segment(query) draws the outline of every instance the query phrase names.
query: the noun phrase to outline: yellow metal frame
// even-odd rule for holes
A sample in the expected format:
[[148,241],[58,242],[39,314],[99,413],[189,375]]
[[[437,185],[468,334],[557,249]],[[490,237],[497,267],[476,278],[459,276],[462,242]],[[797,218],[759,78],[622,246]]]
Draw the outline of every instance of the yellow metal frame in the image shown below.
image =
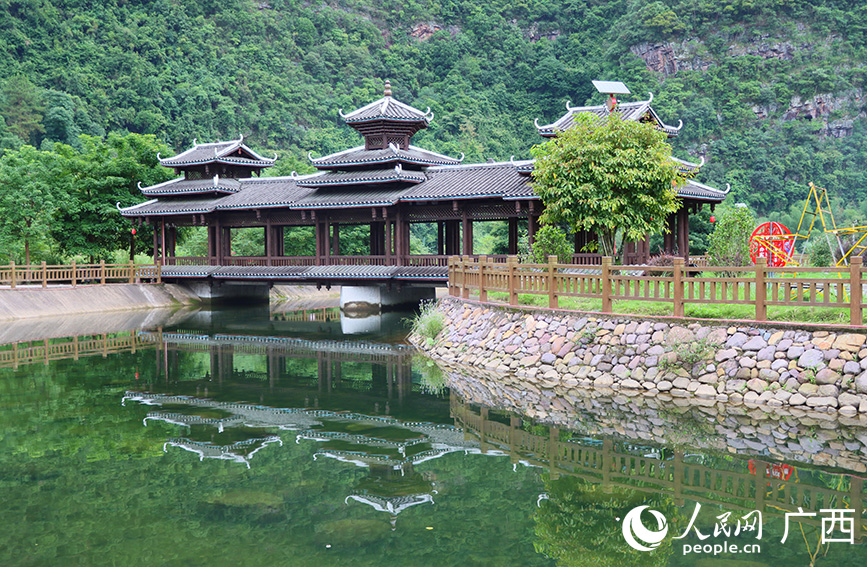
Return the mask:
[[[796,243],[798,239],[808,240],[818,218],[821,223],[823,231],[830,247],[831,243],[827,235],[834,235],[842,257],[834,266],[840,267],[849,265],[849,257],[854,253],[858,256],[867,249],[867,226],[863,226],[843,228],[837,228],[836,222],[833,215],[826,189],[817,187],[810,181],[810,189],[799,223],[798,228],[793,236]],[[860,235],[856,242],[845,251],[840,237],[847,235]],[[805,219],[808,215],[812,217],[805,234],[801,234],[805,224]],[[830,219],[830,228],[825,216]],[[811,211],[811,205],[815,203],[815,208]],[[800,265],[794,261],[792,265]]]

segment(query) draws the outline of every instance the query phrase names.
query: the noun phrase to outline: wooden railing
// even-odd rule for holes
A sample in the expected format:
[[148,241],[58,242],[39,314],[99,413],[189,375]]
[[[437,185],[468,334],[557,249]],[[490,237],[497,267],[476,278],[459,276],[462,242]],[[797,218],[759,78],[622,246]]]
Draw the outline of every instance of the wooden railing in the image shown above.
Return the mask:
[[17,265],[13,263],[6,266],[0,266],[0,285],[7,285],[13,288],[23,285],[40,285],[45,288],[50,284],[67,284],[74,287],[78,285],[103,285],[107,283],[134,283],[146,280],[161,282],[162,272],[161,265],[144,265],[131,263],[125,264],[107,264],[103,262],[96,264],[77,264],[73,261],[70,265],[48,265],[44,262],[39,265]]
[[686,304],[753,305],[755,321],[767,321],[768,306],[828,308],[842,308],[849,311],[850,325],[863,326],[863,263],[860,257],[851,258],[851,266],[839,268],[768,268],[766,259],[751,267],[703,267],[699,269],[685,266],[682,258],[674,259],[674,266],[662,267],[628,266],[611,266],[611,258],[603,258],[600,266],[582,269],[570,264],[559,264],[552,255],[547,264],[519,264],[516,256],[504,264],[493,262],[483,257],[452,257],[449,262],[449,291],[451,296],[467,298],[477,292],[481,301],[487,301],[489,292],[507,293],[509,305],[519,305],[519,294],[547,295],[549,308],[558,308],[560,296],[599,299],[602,313],[613,313],[612,301],[662,302],[671,304],[673,316],[683,317]]

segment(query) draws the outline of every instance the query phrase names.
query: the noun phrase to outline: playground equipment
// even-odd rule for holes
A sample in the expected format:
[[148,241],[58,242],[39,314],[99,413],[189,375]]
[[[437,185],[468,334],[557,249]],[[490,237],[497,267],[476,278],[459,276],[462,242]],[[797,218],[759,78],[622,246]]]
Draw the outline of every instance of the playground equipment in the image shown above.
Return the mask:
[[803,255],[803,251],[797,261],[793,258],[797,241],[809,239],[818,219],[830,249],[838,249],[840,258],[836,263],[836,267],[849,266],[849,257],[862,255],[867,249],[867,226],[861,226],[838,228],[834,219],[826,189],[817,187],[811,182],[809,191],[797,229],[793,235],[783,224],[774,222],[764,223],[754,231],[750,241],[750,248],[752,260],[763,257],[768,258],[768,265],[773,267],[800,266]]
[[783,267],[792,263],[791,259],[795,242],[794,237],[787,227],[777,222],[767,222],[758,226],[753,232],[750,239],[750,253],[753,264],[760,258],[767,258],[769,267]]

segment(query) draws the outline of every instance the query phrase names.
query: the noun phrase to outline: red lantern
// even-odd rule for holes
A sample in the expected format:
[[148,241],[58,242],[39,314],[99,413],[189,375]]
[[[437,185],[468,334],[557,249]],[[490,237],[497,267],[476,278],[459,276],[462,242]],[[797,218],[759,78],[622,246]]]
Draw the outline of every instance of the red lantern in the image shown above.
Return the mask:
[[134,228],[131,229],[131,234],[134,236],[136,233],[136,229]]
[[715,216],[711,215],[709,219],[711,223],[715,223]]

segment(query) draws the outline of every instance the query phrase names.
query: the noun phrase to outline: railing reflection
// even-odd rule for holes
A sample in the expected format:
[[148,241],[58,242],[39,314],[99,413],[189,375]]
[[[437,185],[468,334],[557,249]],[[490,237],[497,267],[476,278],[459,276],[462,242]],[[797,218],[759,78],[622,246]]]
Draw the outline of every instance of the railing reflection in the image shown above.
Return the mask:
[[45,339],[39,342],[27,341],[3,345],[0,351],[0,368],[17,368],[22,365],[41,363],[47,365],[51,362],[70,359],[77,360],[82,357],[97,356],[105,356],[118,353],[132,353],[158,345],[160,341],[157,334],[141,334],[135,331],[118,335],[103,334],[98,336],[90,335],[74,336],[63,339]]
[[[477,409],[453,394],[451,402],[451,410],[456,426],[464,428],[466,434],[478,438],[483,452],[492,449],[508,452],[514,463],[521,462],[547,469],[552,480],[565,475],[578,477],[594,484],[601,484],[604,491],[616,488],[632,489],[650,493],[666,493],[679,507],[687,500],[702,503],[722,504],[726,507],[744,511],[759,510],[769,516],[784,516],[786,512],[796,512],[800,508],[807,512],[816,512],[829,508],[849,508],[861,521],[854,521],[855,541],[861,541],[864,530],[864,479],[856,475],[821,472],[834,478],[825,486],[800,482],[799,478],[772,474],[779,464],[761,459],[721,459],[708,455],[689,455],[679,448],[670,449],[636,445],[632,442],[616,442],[612,439],[583,438],[562,440],[559,427],[549,426],[547,436],[525,430],[522,418],[511,416],[508,424],[491,418],[488,408]],[[803,521],[807,524],[819,525],[822,517],[818,516]]]

